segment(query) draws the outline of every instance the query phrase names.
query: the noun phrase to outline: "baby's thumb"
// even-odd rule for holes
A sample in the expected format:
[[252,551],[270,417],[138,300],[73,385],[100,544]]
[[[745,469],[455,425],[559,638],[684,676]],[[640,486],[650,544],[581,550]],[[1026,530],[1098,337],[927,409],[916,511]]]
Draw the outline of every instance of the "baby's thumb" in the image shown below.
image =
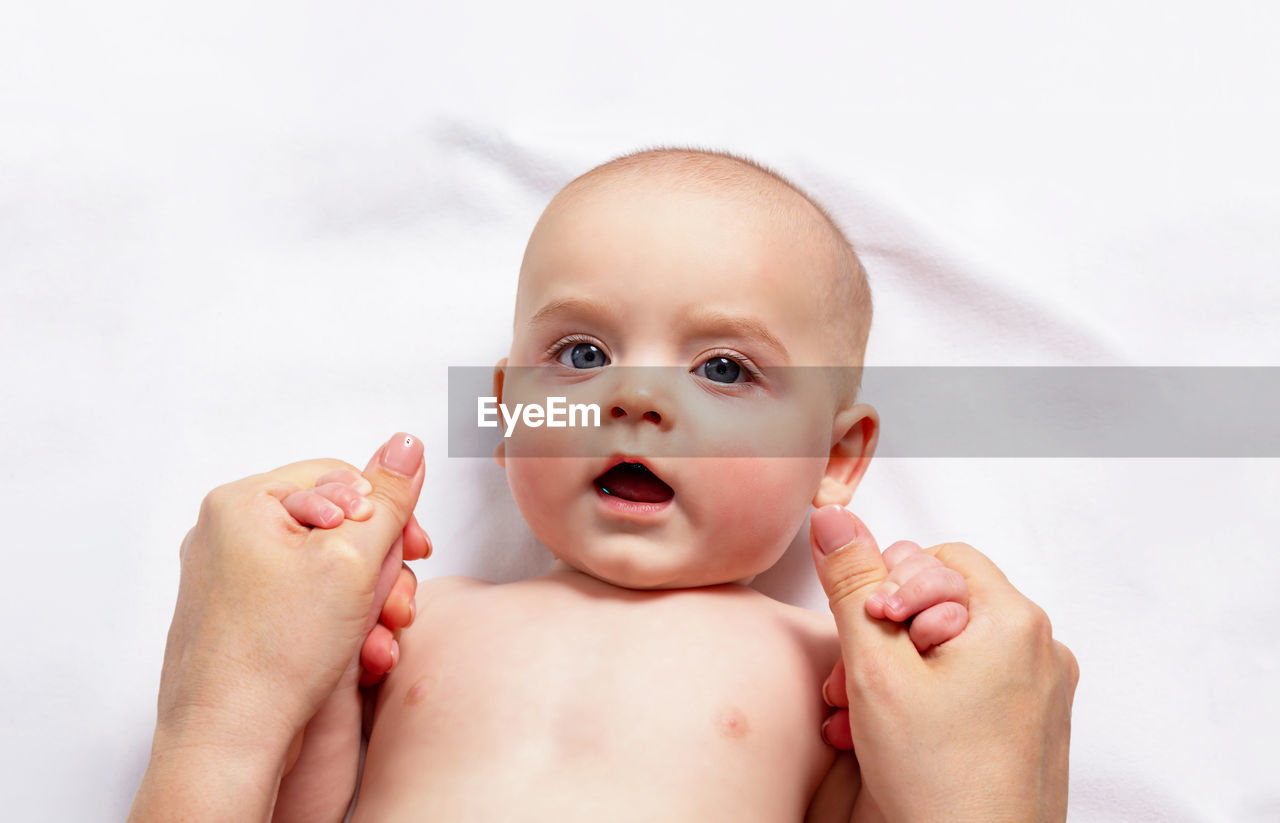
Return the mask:
[[816,511],[811,517],[810,544],[818,574],[828,598],[840,638],[843,658],[847,667],[855,663],[859,655],[873,654],[886,643],[915,651],[909,638],[897,625],[872,618],[866,612],[866,601],[889,575],[875,539],[864,524],[854,515],[838,505],[828,505]]
[[363,474],[373,487],[367,498],[374,506],[374,514],[366,521],[346,521],[339,528],[359,534],[359,541],[381,564],[389,550],[400,536],[405,525],[413,514],[423,483],[423,443],[417,438],[402,432],[393,436],[371,459]]

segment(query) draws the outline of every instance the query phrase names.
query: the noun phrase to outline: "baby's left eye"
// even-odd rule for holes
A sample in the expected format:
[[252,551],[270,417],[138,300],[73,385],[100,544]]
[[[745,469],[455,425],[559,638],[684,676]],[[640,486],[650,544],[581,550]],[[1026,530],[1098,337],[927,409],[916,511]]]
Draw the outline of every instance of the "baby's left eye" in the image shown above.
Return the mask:
[[740,382],[739,377],[750,379],[742,365],[727,356],[716,356],[707,360],[699,369],[705,377],[713,381],[728,384]]

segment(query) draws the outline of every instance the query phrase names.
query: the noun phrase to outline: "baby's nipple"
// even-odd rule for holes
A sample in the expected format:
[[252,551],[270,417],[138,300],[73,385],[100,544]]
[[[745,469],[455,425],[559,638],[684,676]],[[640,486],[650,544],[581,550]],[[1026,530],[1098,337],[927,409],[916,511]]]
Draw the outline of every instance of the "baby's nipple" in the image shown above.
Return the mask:
[[717,731],[724,737],[732,739],[743,739],[749,734],[750,728],[746,715],[737,707],[733,705],[726,705],[718,711],[714,721]]
[[424,700],[431,687],[431,675],[425,675],[417,680],[410,688],[407,693],[404,700],[405,705],[414,705],[419,703]]

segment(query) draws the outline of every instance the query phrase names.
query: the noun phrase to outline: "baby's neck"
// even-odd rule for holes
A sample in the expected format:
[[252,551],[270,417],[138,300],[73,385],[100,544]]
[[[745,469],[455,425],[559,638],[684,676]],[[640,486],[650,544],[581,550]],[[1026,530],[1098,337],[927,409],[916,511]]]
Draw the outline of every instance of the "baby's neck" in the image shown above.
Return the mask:
[[[542,577],[553,577],[568,580],[587,580],[606,585],[625,591],[654,592],[684,590],[686,589],[631,589],[618,585],[576,568],[559,558],[556,557],[549,572]],[[701,587],[689,587],[706,589],[731,587],[742,588],[749,588],[749,583],[754,580],[754,576],[741,580],[720,584],[711,584]]]

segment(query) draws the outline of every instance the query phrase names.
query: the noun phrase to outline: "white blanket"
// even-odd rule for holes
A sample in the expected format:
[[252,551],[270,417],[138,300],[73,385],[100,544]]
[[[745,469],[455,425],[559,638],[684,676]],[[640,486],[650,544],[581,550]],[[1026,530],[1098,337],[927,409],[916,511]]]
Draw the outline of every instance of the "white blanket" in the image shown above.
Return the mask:
[[[876,304],[869,365],[1280,366],[1278,13],[1261,5],[1008,4],[837,10],[812,1],[793,11],[718,1],[617,9],[586,2],[443,10],[438,3],[278,8],[237,1],[205,8],[132,2],[68,8],[48,3],[8,9],[0,33],[0,354],[6,371],[0,414],[0,512],[8,571],[0,579],[4,637],[1,796],[8,820],[105,821],[123,818],[147,758],[163,644],[176,592],[178,545],[213,485],[311,456],[336,456],[358,464],[398,428],[426,440],[428,476],[418,514],[437,547],[418,575],[461,573],[508,581],[547,567],[492,461],[444,456],[446,367],[493,364],[509,346],[516,271],[529,230],[549,196],[575,175],[614,155],[647,145],[695,144],[747,153],[807,186],[848,230],[869,268]],[[883,542],[963,540],[983,549],[1046,612],[1083,669],[1073,717],[1071,820],[1275,821],[1280,818],[1275,748],[1280,735],[1280,553],[1280,462],[1274,459],[884,459],[876,460],[851,506]],[[784,600],[825,608],[803,544],[758,584]]]

